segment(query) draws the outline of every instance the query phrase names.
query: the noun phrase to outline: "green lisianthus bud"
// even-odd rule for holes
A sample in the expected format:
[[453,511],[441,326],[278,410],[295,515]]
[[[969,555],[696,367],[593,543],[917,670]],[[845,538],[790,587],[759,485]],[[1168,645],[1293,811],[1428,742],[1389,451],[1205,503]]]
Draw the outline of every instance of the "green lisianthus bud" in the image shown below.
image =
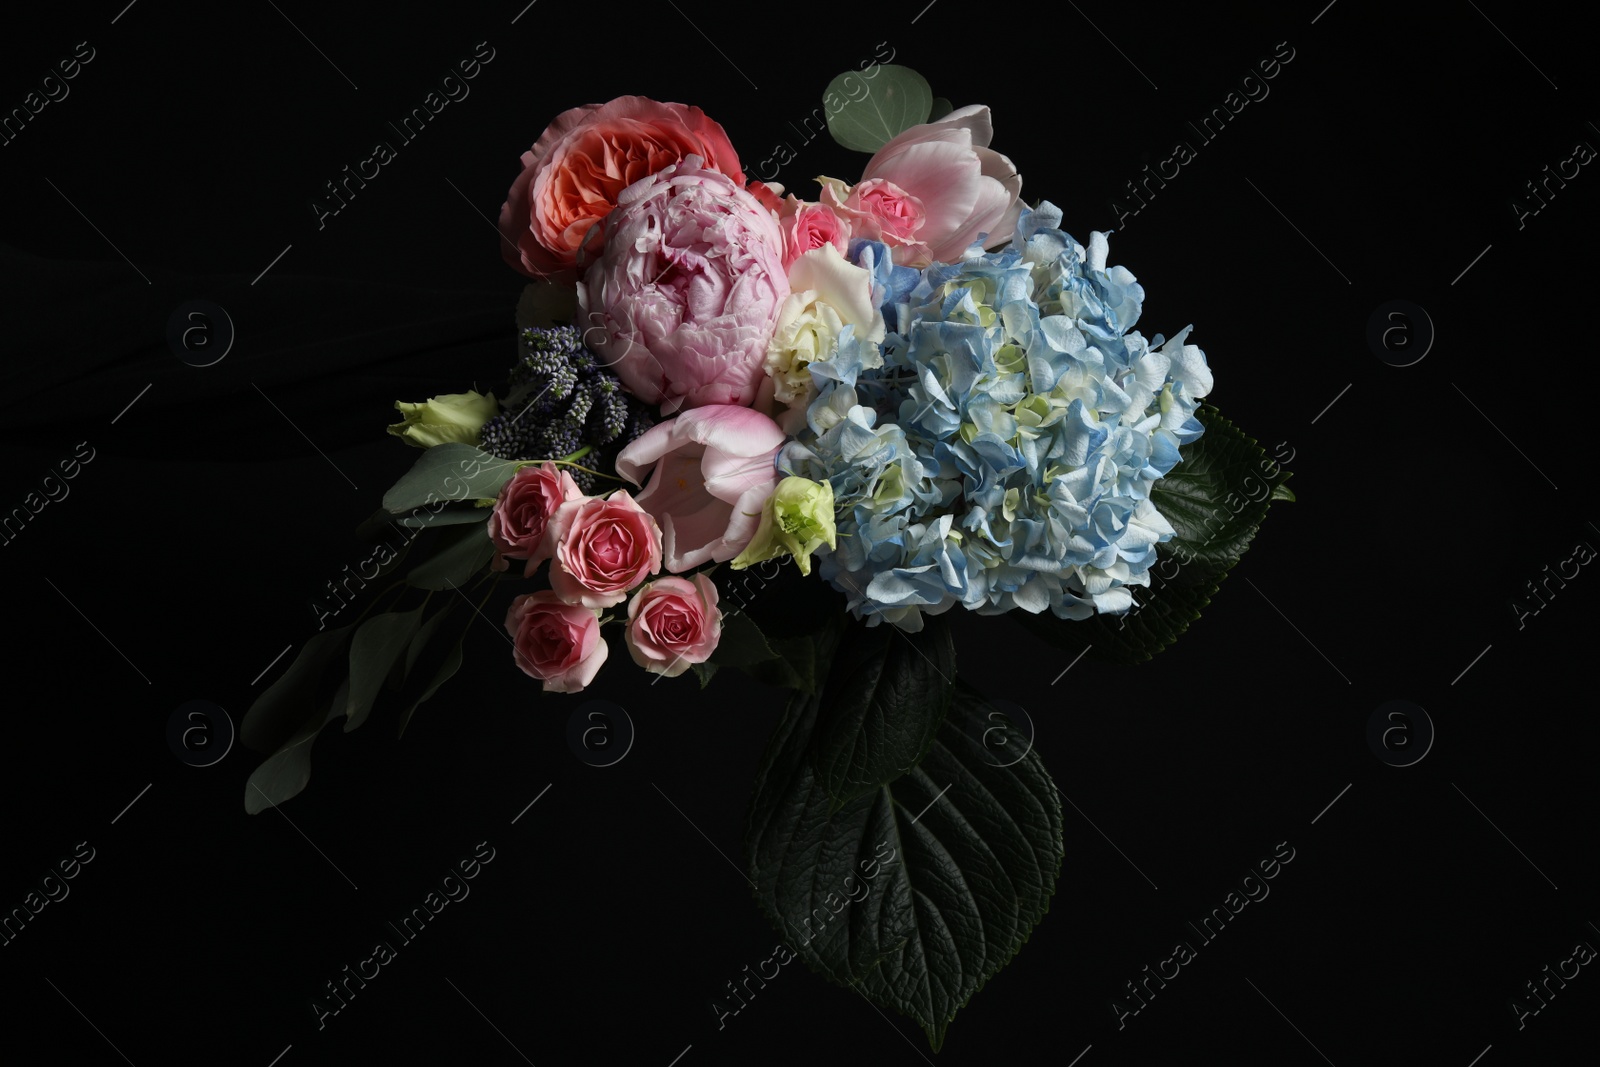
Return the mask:
[[787,476],[779,482],[763,508],[757,532],[742,552],[729,565],[735,570],[785,554],[793,555],[803,575],[810,575],[810,556],[824,543],[831,549],[837,547],[833,490],[828,482],[819,483],[797,476]]
[[420,403],[395,402],[395,408],[403,414],[405,421],[389,425],[388,432],[424,449],[443,443],[453,442],[479,446],[481,429],[487,421],[498,413],[498,407],[494,396],[467,392],[441,395]]

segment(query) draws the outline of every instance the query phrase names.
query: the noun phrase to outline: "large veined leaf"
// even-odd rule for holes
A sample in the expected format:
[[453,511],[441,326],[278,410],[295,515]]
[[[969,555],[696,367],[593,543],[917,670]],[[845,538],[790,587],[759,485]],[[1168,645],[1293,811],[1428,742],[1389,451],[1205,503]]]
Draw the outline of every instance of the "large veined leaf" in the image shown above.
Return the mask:
[[816,665],[811,639],[770,639],[745,612],[724,615],[718,645],[707,663],[695,665],[703,687],[717,668],[728,667],[738,670],[766,684],[809,692],[814,690]]
[[[921,75],[907,67],[878,64],[875,78],[867,82],[856,70],[843,73],[829,83],[823,95],[829,131],[836,142],[849,149],[870,153],[875,152],[905,130],[927,122],[934,102],[931,87]],[[864,95],[855,91],[861,85],[867,86]]]
[[1245,552],[1274,501],[1295,499],[1285,484],[1290,474],[1265,454],[1260,445],[1209,405],[1196,413],[1207,429],[1200,439],[1183,448],[1180,464],[1153,486],[1151,497],[1176,531],[1176,537],[1157,546],[1159,560],[1151,569],[1151,586],[1134,590],[1135,607],[1126,613],[1064,621],[1047,612],[1036,615],[1013,611],[1012,617],[1043,640],[1074,654],[1089,646],[1095,658],[1126,665],[1143,662],[1173,643],[1201,614],[1227,574]]
[[[797,694],[768,746],[756,784],[747,842],[747,860],[762,908],[796,953],[815,971],[879,1004],[916,1018],[937,1051],[955,1014],[1017,952],[1048,909],[1064,855],[1060,800],[1036,750],[1006,766],[996,766],[979,738],[996,727],[981,696],[958,681],[949,713],[920,764],[904,775],[836,808],[812,763],[809,750],[823,697]],[[1008,742],[1021,752],[1029,742],[1019,734]]]
[[852,622],[836,653],[823,690],[818,721],[811,744],[813,766],[837,807],[897,778],[914,767],[927,751],[948,709],[956,676],[955,652],[948,624],[942,616],[928,616],[921,631],[908,634],[889,624],[871,627]]
[[1201,407],[1199,416],[1206,429],[1200,439],[1183,449],[1180,463],[1152,486],[1151,498],[1177,534],[1160,549],[1182,560],[1186,557],[1224,567],[1231,566],[1243,554],[1274,499],[1294,499],[1284,484],[1290,474],[1266,455],[1259,445],[1213,407]]

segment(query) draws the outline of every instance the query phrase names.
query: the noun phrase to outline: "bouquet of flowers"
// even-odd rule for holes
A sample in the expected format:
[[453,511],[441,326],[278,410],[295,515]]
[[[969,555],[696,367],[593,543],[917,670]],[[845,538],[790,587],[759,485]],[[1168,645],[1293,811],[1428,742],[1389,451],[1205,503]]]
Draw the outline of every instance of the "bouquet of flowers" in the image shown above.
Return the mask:
[[[815,201],[746,177],[724,129],[695,107],[628,96],[563,112],[528,150],[499,217],[507,263],[532,279],[518,307],[518,353],[502,389],[403,402],[391,433],[424,450],[365,529],[406,531],[383,565],[425,554],[354,624],[317,633],[246,718],[244,740],[271,753],[246,788],[251,812],[290,798],[307,784],[309,744],[328,721],[357,727],[382,700],[399,707],[399,728],[461,665],[465,627],[504,580],[520,586],[504,616],[516,666],[552,694],[583,691],[623,648],[639,669],[670,678],[734,667],[791,692],[757,777],[745,855],[760,903],[795,953],[821,974],[917,1019],[937,1049],[956,1010],[1017,951],[1047,909],[1064,851],[1058,794],[1028,738],[958,677],[947,611],[1013,615],[1044,640],[1129,663],[1149,658],[1187,628],[1245,549],[1273,500],[1292,499],[1282,467],[1207,405],[1213,374],[1188,329],[1147,338],[1137,330],[1146,294],[1128,269],[1109,265],[1106,233],[1076,241],[1051,202],[1024,203],[1017,167],[994,149],[987,107],[949,108],[914,71],[882,65],[875,96],[825,100],[835,138],[873,155],[855,184],[822,176]],[[797,590],[769,620],[746,608],[750,571],[771,582],[783,571]]]

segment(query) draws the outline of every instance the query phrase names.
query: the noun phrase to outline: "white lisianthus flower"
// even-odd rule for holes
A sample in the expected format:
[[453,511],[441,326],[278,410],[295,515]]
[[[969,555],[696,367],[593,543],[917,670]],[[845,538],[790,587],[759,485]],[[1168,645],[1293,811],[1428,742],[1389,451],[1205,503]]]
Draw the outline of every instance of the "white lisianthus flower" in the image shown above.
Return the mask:
[[803,417],[804,409],[817,394],[808,369],[812,362],[832,360],[841,333],[851,325],[857,338],[875,345],[885,337],[885,324],[880,310],[872,303],[871,272],[849,262],[829,243],[799,256],[789,270],[790,293],[780,308],[764,366],[773,380],[775,399]]

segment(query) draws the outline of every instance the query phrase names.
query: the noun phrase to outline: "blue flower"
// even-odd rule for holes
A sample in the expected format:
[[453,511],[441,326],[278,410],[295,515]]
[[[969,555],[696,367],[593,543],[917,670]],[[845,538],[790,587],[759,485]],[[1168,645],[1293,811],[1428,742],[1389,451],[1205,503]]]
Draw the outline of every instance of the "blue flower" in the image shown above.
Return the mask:
[[1022,213],[1010,244],[994,253],[975,249],[960,263],[935,263],[921,271],[894,265],[882,243],[852,241],[850,260],[872,272],[874,299],[884,313],[887,335],[875,344],[843,331],[830,358],[809,364],[818,395],[807,409],[807,427],[780,453],[779,470],[831,485],[837,506],[838,547],[818,552],[822,576],[846,594],[849,610],[867,621],[920,630],[922,617],[960,605],[986,615],[1017,609],[1075,619],[1131,607],[1133,587],[1148,586],[1158,544],[1175,534],[1149,495],[1203,429],[1194,412],[1213,384],[1204,353],[1186,342],[1190,329],[1149,341],[1132,328],[1141,316],[1144,290],[1124,267],[1107,267],[1107,235],[1093,232],[1087,249],[1059,228],[1061,211],[1047,203]]

